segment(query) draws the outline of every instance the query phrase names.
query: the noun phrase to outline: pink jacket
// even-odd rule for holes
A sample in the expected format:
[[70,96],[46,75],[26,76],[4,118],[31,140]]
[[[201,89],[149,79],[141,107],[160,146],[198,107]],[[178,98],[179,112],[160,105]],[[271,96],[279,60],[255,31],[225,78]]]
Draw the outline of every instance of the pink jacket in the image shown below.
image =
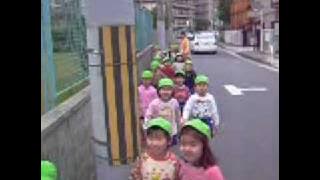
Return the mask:
[[158,98],[157,91],[153,86],[149,86],[147,89],[142,83],[138,88],[139,94],[139,100],[140,116],[142,116],[144,117],[146,112],[149,105],[154,99]]
[[224,180],[224,178],[220,169],[218,166],[214,166],[210,167],[207,169],[206,170],[202,168],[192,166],[182,160],[180,160],[180,164],[179,177],[180,180]]
[[175,98],[171,98],[169,101],[165,102],[163,101],[159,98],[155,99],[150,103],[145,115],[145,123],[153,118],[162,117],[168,120],[172,125],[172,133],[173,135],[177,134],[178,123],[180,123],[181,116],[178,102]]

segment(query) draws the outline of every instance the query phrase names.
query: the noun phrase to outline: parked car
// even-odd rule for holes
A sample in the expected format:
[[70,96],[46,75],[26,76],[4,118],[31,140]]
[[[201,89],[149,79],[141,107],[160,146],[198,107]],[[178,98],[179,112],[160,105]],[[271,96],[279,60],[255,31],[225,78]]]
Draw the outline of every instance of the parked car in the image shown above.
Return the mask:
[[201,52],[206,52],[217,53],[216,36],[214,32],[199,32],[194,35],[194,39],[192,40],[190,44],[191,44],[191,51],[192,53]]

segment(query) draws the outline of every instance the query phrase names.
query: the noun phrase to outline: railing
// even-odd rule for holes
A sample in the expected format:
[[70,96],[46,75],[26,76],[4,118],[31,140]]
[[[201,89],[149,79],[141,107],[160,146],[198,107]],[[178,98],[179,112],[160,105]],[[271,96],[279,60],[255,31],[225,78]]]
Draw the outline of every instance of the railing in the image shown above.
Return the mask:
[[62,1],[58,4],[54,4],[49,0],[41,0],[41,79],[41,114],[43,114],[76,93],[88,84],[88,71],[86,50],[86,24],[84,16],[82,12],[81,0]]

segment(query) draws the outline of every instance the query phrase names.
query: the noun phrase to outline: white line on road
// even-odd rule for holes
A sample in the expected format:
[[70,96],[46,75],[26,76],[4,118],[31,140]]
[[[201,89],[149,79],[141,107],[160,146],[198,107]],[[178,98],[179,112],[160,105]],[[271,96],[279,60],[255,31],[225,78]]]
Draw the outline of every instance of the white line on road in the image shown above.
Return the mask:
[[262,64],[249,59],[243,57],[234,52],[221,48],[218,48],[221,50],[237,58],[247,62],[255,65],[259,67],[267,69],[267,70],[279,73],[279,70],[275,68],[271,67],[267,65]]
[[227,84],[229,85],[224,85],[225,89],[232,95],[238,96],[239,95],[243,95],[242,91],[235,86],[231,84]]
[[241,91],[267,91],[267,89],[265,88],[242,88]]
[[235,87],[237,86],[230,84],[226,84],[228,85],[224,85],[225,89],[232,95],[234,96],[245,95],[242,93],[246,91],[249,92],[255,92],[253,91],[260,92],[267,91],[267,88],[261,87],[255,87],[247,88],[243,88]]

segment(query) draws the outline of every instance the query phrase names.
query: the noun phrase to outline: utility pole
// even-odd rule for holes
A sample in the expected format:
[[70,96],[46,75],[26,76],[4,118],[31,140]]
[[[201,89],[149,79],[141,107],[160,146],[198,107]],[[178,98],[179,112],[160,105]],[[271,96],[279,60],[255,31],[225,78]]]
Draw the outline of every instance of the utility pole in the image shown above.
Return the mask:
[[158,41],[161,49],[165,49],[166,47],[166,41],[165,24],[165,7],[164,0],[158,0],[157,9],[157,31]]
[[260,35],[260,51],[263,52],[263,43],[264,45],[263,40],[263,36],[264,32],[263,27],[263,20],[264,22],[263,15],[263,9],[261,9],[260,12],[260,30],[261,28]]
[[166,0],[167,8],[168,15],[167,13],[168,19],[168,27],[169,25],[168,29],[169,35],[168,44],[170,45],[172,43],[173,39],[173,15],[172,13],[173,9],[172,4],[172,0]]

